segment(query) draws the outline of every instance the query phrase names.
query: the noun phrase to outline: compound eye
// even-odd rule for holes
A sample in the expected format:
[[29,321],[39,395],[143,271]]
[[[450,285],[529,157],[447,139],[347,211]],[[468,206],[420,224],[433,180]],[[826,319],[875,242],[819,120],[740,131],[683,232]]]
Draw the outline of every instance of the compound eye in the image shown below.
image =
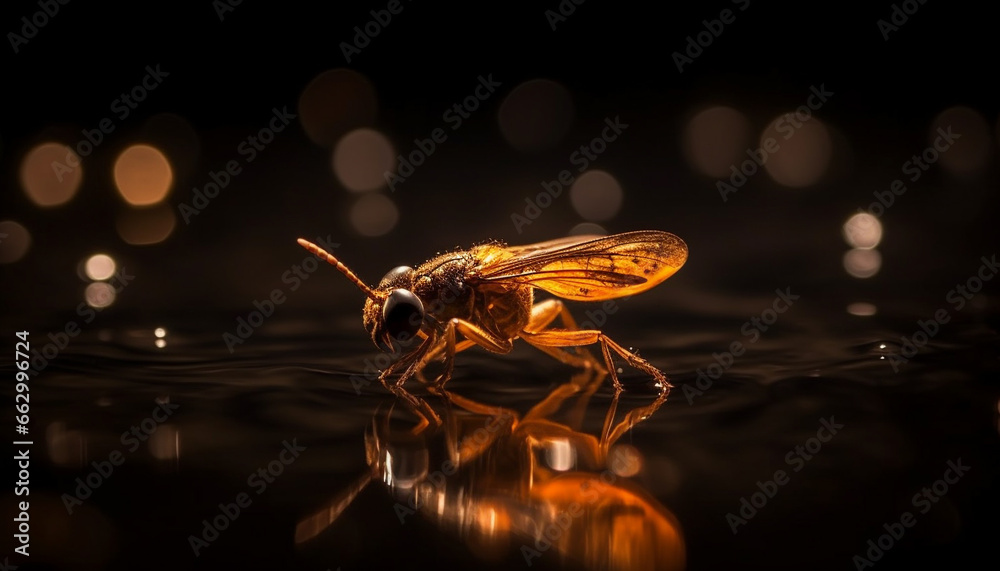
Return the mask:
[[389,342],[395,342],[402,341],[401,335],[405,334],[405,340],[412,339],[420,329],[424,316],[424,311],[421,300],[410,291],[403,289],[395,289],[390,292],[382,308],[383,325],[385,333],[390,337]]
[[379,286],[380,288],[389,287],[396,285],[409,285],[407,278],[413,272],[413,268],[408,266],[398,266],[385,274],[381,280]]

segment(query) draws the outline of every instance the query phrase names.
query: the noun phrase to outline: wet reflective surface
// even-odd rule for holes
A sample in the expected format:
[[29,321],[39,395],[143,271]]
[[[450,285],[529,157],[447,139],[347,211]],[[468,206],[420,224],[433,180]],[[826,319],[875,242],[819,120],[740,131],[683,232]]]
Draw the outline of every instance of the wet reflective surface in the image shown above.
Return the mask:
[[[953,562],[983,551],[995,528],[998,427],[995,314],[973,309],[896,372],[886,357],[901,350],[889,332],[907,327],[908,317],[825,315],[827,326],[818,331],[813,320],[821,309],[804,301],[754,342],[739,333],[739,322],[771,301],[749,299],[726,307],[660,306],[637,297],[626,301],[604,329],[667,371],[675,387],[657,411],[657,393],[636,371],[624,370],[625,391],[616,403],[609,382],[561,364],[521,343],[509,357],[472,350],[459,355],[448,398],[411,387],[443,415],[441,427],[426,426],[376,383],[358,383],[359,374],[377,354],[362,332],[355,307],[340,313],[276,318],[223,360],[218,334],[229,316],[156,329],[115,319],[80,336],[33,383],[32,563],[54,568],[163,568],[239,564],[307,569],[402,568],[420,562],[471,568],[589,568],[712,569],[720,566],[845,569],[907,511],[917,520],[886,552],[879,567],[896,568],[920,561]],[[747,344],[730,365],[725,350],[735,340]],[[970,469],[950,472],[950,461]],[[913,497],[930,486],[930,497]]]

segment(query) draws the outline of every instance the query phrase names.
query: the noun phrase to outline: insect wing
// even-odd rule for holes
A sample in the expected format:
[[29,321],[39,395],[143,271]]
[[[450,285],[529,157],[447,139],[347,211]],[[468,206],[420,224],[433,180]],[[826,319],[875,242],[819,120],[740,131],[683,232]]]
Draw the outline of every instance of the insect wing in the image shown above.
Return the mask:
[[659,231],[638,231],[603,237],[578,237],[507,249],[508,256],[490,261],[478,269],[479,280],[484,283],[506,283],[530,285],[566,299],[586,301],[594,301],[634,295],[650,289],[674,274],[686,261],[688,249],[682,239],[670,233]]

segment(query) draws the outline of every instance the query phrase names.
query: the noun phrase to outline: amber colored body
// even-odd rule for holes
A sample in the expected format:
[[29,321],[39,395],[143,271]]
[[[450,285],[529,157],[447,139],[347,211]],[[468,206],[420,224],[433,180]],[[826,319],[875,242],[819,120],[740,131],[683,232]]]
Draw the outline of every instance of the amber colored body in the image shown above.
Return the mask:
[[[509,353],[513,340],[520,338],[566,364],[603,370],[601,363],[582,347],[600,343],[604,364],[617,391],[623,390],[611,354],[617,354],[632,366],[649,373],[665,392],[670,387],[663,373],[598,330],[580,330],[560,299],[550,299],[533,305],[533,288],[541,289],[563,299],[597,301],[633,295],[646,291],[670,277],[687,261],[687,245],[674,234],[660,231],[639,231],[607,236],[574,236],[531,245],[510,247],[495,242],[437,256],[416,268],[402,267],[390,271],[374,289],[367,286],[334,256],[302,238],[298,243],[335,266],[368,295],[362,314],[365,326],[376,345],[401,356],[378,376],[381,383],[438,422],[439,418],[432,410],[401,387],[412,376],[424,381],[425,366],[444,355],[444,372],[435,378],[439,387],[451,376],[455,354],[476,345],[496,353]],[[402,372],[393,387],[387,383],[388,376]],[[557,318],[562,321],[562,328],[549,327]]]
[[[479,283],[477,269],[483,262],[509,256],[499,244],[484,244],[467,250],[440,255],[417,267],[412,274],[379,284],[378,290],[400,288],[409,290],[421,299],[427,312],[433,319],[428,321],[427,329],[435,322],[447,323],[453,318],[476,324],[497,340],[515,339],[530,320],[534,289],[528,285]],[[372,332],[381,312],[380,300],[368,299],[363,310],[363,320],[368,330]]]

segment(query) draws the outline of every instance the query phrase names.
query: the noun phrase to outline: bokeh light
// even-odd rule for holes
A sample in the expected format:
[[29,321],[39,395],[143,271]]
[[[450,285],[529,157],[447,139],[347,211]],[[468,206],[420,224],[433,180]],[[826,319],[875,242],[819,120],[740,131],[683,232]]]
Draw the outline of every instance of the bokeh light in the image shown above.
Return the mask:
[[116,186],[121,196],[132,206],[144,206],[158,203],[166,197],[173,183],[172,169],[166,157],[160,150],[146,144],[137,144],[126,148],[115,161],[113,173]]
[[161,327],[157,327],[154,331],[154,335],[156,338],[153,344],[158,348],[162,348],[166,347],[167,343],[166,338],[167,332],[165,328]]
[[573,236],[593,235],[602,236],[607,235],[608,231],[602,226],[598,224],[590,222],[584,222],[576,225],[569,231],[568,235]]
[[685,157],[693,168],[710,177],[721,178],[730,176],[732,166],[737,165],[746,158],[745,153],[751,139],[751,126],[744,114],[730,107],[716,106],[704,110],[695,115],[685,126],[682,138],[682,146]]
[[505,140],[516,150],[532,152],[551,148],[565,136],[572,124],[575,116],[575,108],[569,91],[559,83],[545,79],[533,79],[520,84],[510,91],[501,103],[498,110],[498,121],[500,130]]
[[0,263],[12,263],[22,259],[29,249],[31,244],[31,236],[29,231],[22,225],[17,222],[9,220],[0,222]]
[[616,475],[624,477],[633,477],[641,471],[643,464],[643,459],[642,455],[636,447],[628,444],[621,443],[612,447],[608,454],[608,466]]
[[618,212],[621,206],[623,195],[622,188],[616,179],[607,172],[599,170],[589,170],[576,179],[570,189],[570,195],[571,203],[579,215],[588,220],[603,221],[613,218]]
[[381,133],[372,129],[362,128],[350,132],[340,139],[336,145],[333,154],[333,169],[338,179],[349,190],[357,192],[378,189],[386,184],[385,172],[394,172],[396,165],[396,152],[390,141]]
[[877,311],[877,307],[873,304],[868,302],[852,302],[847,307],[847,312],[852,315],[866,317],[875,315]]
[[773,180],[781,185],[793,188],[803,188],[817,183],[827,171],[832,157],[832,141],[829,131],[819,119],[812,117],[803,122],[800,117],[793,113],[788,113],[773,120],[763,132],[760,139],[760,149],[777,148],[775,152],[768,154],[764,167]]
[[566,438],[548,438],[543,443],[546,464],[552,469],[558,471],[566,471],[574,467],[576,462],[576,450]]
[[85,292],[85,300],[88,305],[94,308],[104,308],[109,306],[114,303],[116,295],[114,287],[104,282],[93,282],[86,287]]
[[[963,176],[974,174],[985,167],[990,156],[993,143],[988,122],[978,111],[968,107],[956,106],[945,110],[932,121],[928,135],[928,143],[939,155],[941,167],[956,175]],[[933,156],[933,151],[926,151]]]
[[394,202],[387,196],[377,193],[366,193],[358,198],[350,210],[350,222],[357,232],[365,236],[371,237],[384,235],[393,229],[399,220],[399,212]]
[[370,81],[358,72],[344,68],[338,68],[320,73],[303,89],[298,102],[299,119],[308,137],[314,142],[325,147],[332,147],[341,135],[352,129],[370,124],[376,119],[377,107],[376,92]]
[[877,249],[866,249],[854,248],[845,253],[843,260],[843,265],[847,273],[854,277],[863,279],[871,277],[879,272],[881,265],[881,256]]
[[868,213],[860,212],[851,216],[844,224],[842,229],[844,238],[849,245],[856,248],[869,249],[876,247],[880,243],[882,236],[882,225],[878,218]]
[[34,147],[25,157],[21,164],[20,173],[21,186],[30,200],[39,206],[46,207],[59,206],[69,201],[79,189],[83,174],[79,156],[68,146],[53,142],[47,142]]
[[176,215],[173,209],[167,203],[150,208],[133,209],[120,213],[116,222],[116,229],[122,240],[131,245],[148,245],[160,243],[167,239],[176,227]]
[[101,281],[108,279],[115,274],[116,264],[113,258],[105,254],[95,254],[86,260],[84,266],[84,273],[89,279]]

